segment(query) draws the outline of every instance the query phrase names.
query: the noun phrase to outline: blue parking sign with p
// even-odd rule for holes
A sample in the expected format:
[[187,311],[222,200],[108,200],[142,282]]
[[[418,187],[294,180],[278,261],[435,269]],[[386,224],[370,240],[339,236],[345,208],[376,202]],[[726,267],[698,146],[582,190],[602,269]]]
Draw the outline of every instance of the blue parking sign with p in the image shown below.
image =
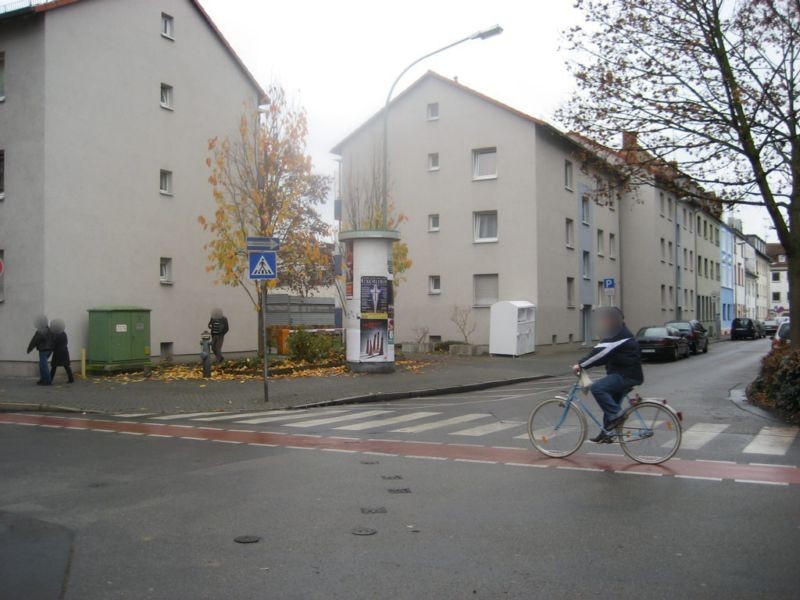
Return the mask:
[[613,278],[605,278],[603,281],[603,285],[604,289],[609,290],[613,290],[615,287],[615,279]]
[[277,278],[277,269],[276,252],[264,251],[248,252],[249,264],[249,279],[253,281],[266,280],[272,280]]

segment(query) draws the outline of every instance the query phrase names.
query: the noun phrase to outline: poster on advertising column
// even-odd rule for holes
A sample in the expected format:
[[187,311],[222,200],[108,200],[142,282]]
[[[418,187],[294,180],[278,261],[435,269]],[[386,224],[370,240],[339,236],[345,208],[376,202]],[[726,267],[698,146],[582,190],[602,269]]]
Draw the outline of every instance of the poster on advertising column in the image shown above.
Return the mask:
[[386,320],[388,317],[389,295],[389,283],[387,277],[375,276],[361,276],[361,319],[379,319]]
[[360,358],[361,362],[378,361],[384,361],[388,359],[388,341],[387,320],[367,319],[362,319],[360,323]]
[[345,282],[345,295],[346,299],[353,299],[353,279],[354,275],[353,266],[353,241],[346,241],[344,244],[344,254],[343,267]]

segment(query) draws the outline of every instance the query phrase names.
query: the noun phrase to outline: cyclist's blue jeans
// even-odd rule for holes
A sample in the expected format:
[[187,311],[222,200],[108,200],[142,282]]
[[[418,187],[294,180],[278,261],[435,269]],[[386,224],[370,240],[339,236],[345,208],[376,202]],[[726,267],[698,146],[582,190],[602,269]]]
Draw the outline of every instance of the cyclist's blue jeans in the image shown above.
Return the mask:
[[604,413],[603,424],[605,428],[619,413],[621,405],[626,393],[630,391],[638,382],[627,378],[618,374],[610,374],[594,382],[591,387],[591,391],[598,404]]

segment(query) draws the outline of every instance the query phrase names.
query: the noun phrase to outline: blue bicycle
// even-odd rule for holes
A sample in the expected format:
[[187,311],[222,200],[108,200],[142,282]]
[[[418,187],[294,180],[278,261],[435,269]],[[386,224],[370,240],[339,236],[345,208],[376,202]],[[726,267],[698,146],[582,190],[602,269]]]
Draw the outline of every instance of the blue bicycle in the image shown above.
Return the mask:
[[583,373],[566,396],[557,396],[540,404],[531,412],[528,422],[528,431],[532,446],[548,457],[563,458],[575,453],[585,441],[588,431],[586,415],[602,430],[612,437],[613,443],[619,443],[624,453],[634,461],[647,464],[659,464],[673,457],[680,447],[682,436],[681,415],[666,404],[665,400],[642,399],[636,394],[629,393],[626,397],[627,405],[620,424],[614,431],[606,431],[600,421],[589,411],[580,397],[579,391],[588,389],[592,381]]

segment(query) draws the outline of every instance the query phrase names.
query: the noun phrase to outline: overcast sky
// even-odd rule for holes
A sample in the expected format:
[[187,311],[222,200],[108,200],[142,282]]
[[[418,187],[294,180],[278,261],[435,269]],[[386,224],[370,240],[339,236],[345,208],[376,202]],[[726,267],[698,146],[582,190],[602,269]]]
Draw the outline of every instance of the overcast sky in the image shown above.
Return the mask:
[[[400,3],[377,0],[296,0],[292,2],[249,0],[201,0],[203,5],[259,81],[266,84],[275,78],[306,107],[309,119],[309,148],[318,172],[332,174],[336,167],[328,150],[381,107],[393,79],[411,60],[478,30],[500,23],[505,30],[502,35],[483,41],[471,41],[422,63],[403,78],[397,91],[401,90],[430,68],[448,77],[457,76],[462,83],[537,117],[554,122],[554,112],[567,98],[574,85],[564,66],[566,55],[559,50],[562,30],[581,21],[580,13],[573,8],[573,0],[522,1],[516,0],[406,0]],[[774,238],[765,228],[766,213],[758,209],[742,208],[746,232]],[[332,206],[325,207],[325,217],[332,221]]]

